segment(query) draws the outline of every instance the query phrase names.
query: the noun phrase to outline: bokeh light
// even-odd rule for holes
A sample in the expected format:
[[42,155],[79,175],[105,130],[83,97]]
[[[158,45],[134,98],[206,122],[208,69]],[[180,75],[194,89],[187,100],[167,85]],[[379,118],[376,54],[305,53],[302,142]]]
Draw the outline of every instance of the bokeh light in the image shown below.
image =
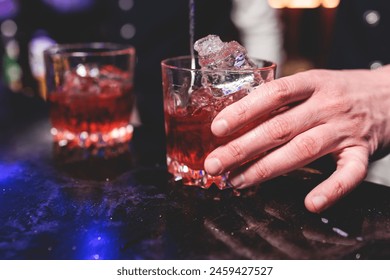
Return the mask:
[[325,8],[335,8],[339,5],[340,1],[341,0],[268,0],[268,2],[271,7],[279,9],[284,8],[317,8],[321,6],[321,5]]

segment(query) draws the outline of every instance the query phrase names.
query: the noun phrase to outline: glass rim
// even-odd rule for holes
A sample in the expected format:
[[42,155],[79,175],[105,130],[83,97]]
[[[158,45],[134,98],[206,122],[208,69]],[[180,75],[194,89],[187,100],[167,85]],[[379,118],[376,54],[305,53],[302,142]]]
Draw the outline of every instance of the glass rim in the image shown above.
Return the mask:
[[[182,55],[184,56],[179,56],[167,58],[162,60],[161,62],[161,66],[166,68],[179,70],[188,71],[214,72],[227,71],[231,72],[232,73],[246,73],[256,71],[275,71],[277,66],[277,64],[276,63],[269,60],[259,58],[249,57],[250,59],[255,61],[268,63],[271,65],[261,67],[257,67],[252,69],[221,69],[217,68],[212,70],[198,68],[184,67],[177,66],[170,63],[168,62],[183,60],[181,61],[187,60],[191,60],[193,56],[187,55]],[[197,54],[194,58],[198,58]]]
[[77,43],[55,44],[51,46],[44,50],[44,55],[51,56],[75,57],[100,56],[108,56],[128,54],[135,55],[135,49],[134,45],[117,43],[107,42],[90,42],[88,43]]

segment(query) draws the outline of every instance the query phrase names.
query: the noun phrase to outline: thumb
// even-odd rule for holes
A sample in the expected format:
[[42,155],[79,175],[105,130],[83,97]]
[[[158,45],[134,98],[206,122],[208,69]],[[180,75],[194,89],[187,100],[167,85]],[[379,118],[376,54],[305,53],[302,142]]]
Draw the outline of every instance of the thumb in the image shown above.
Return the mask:
[[353,147],[349,147],[341,151],[336,155],[337,163],[337,167],[334,173],[327,179],[313,189],[305,198],[305,205],[308,210],[312,212],[320,212],[332,205],[343,197],[356,187],[359,183],[363,181],[366,176],[368,167],[368,150],[362,147],[355,146]]

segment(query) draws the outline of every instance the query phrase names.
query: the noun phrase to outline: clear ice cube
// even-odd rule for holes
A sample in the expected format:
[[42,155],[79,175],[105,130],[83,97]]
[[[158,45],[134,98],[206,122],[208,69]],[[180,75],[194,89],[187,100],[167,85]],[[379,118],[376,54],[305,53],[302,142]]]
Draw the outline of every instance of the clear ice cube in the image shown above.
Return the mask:
[[211,88],[214,96],[217,97],[225,96],[243,90],[250,91],[254,86],[258,85],[257,80],[258,80],[253,72],[239,72],[235,70],[253,69],[257,66],[247,56],[247,50],[236,41],[226,42],[222,42],[218,35],[209,35],[195,42],[194,48],[198,53],[199,63],[203,71],[202,86]]
[[251,69],[257,66],[247,57],[247,50],[236,41],[226,42],[221,41],[220,37],[216,35],[209,35],[196,41],[194,45],[194,49],[198,52],[200,66],[204,69],[214,70],[215,69]]
[[70,95],[74,95],[99,94],[100,92],[100,88],[96,79],[92,77],[88,76],[82,76],[77,73],[77,71],[68,71],[65,75],[65,81],[63,87],[63,91]]
[[191,115],[194,115],[203,110],[210,111],[214,110],[213,109],[212,104],[213,106],[213,95],[209,88],[202,88],[192,92],[189,101],[189,105],[188,110]]
[[201,88],[194,91],[191,94],[188,105],[186,109],[187,114],[193,116],[201,114],[204,114],[205,117],[214,118],[217,113],[227,106],[237,101],[246,95],[248,91],[242,90],[238,91],[233,94],[229,95],[223,96],[216,98],[211,88],[206,86],[205,88]]
[[129,78],[129,75],[125,72],[111,65],[105,65],[100,67],[95,64],[86,64],[78,64],[74,69],[70,70],[65,73],[65,78],[63,90],[69,94],[74,96],[81,95],[98,95],[103,98],[107,95],[111,96],[114,95],[122,95],[122,86],[124,81]]
[[78,64],[75,69],[75,73],[76,72],[78,76],[83,77],[98,77],[100,73],[99,68],[96,64]]

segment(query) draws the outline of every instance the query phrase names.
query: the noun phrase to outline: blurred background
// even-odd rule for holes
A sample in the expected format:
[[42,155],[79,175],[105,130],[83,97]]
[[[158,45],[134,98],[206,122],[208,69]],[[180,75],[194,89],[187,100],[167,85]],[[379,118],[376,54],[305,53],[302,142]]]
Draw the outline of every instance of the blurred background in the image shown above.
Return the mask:
[[280,11],[280,18],[283,28],[284,49],[286,53],[286,58],[282,66],[282,76],[289,75],[297,72],[313,68],[322,68],[326,66],[332,40],[333,23],[335,17],[336,9],[340,3],[340,0],[268,0],[270,6]]
[[[13,91],[33,96],[38,94],[40,85],[40,76],[43,76],[42,55],[42,50],[54,42],[63,43],[97,41],[106,41],[125,42],[136,46],[138,52],[142,58],[143,49],[150,49],[154,45],[158,45],[156,40],[140,38],[145,32],[138,32],[139,27],[152,32],[151,19],[155,20],[157,12],[162,17],[168,17],[170,13],[178,11],[177,16],[187,20],[188,1],[175,1],[162,5],[163,1],[109,0],[0,0],[0,10],[1,44],[0,48],[1,66],[0,71],[2,83]],[[283,42],[285,53],[283,64],[279,66],[282,75],[289,75],[304,70],[325,65],[331,39],[334,15],[340,0],[268,0],[268,4],[277,11],[283,30]],[[226,1],[211,1],[220,3],[213,5],[221,9],[231,9]],[[197,10],[209,10],[210,6],[199,0]],[[169,30],[165,30],[160,26],[162,32],[153,31],[156,37],[165,36]],[[170,51],[174,55],[181,54],[178,47]],[[219,15],[214,17],[212,8],[208,18],[215,17],[222,22]],[[188,33],[188,26],[184,24],[182,28],[183,34]],[[144,6],[142,15],[135,7],[140,5]],[[187,46],[188,36],[180,39]],[[202,23],[198,21],[196,27],[203,30]],[[213,29],[208,32],[224,32]],[[172,46],[162,45],[161,48],[169,48]],[[171,9],[163,9],[168,5]],[[171,55],[167,51],[165,55]]]

